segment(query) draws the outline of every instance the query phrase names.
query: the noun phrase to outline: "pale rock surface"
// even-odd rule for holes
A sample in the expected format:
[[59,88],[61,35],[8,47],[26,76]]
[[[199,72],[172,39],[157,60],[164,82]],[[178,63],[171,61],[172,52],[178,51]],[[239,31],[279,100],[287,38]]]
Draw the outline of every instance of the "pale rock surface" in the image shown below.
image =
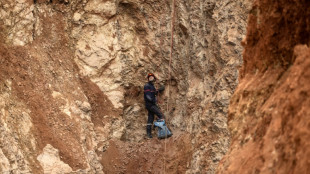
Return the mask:
[[[36,150],[36,146],[34,138],[30,131],[32,127],[32,123],[29,114],[29,110],[26,109],[25,105],[16,98],[12,96],[11,92],[12,88],[12,80],[7,80],[0,85],[0,144],[0,165],[1,173],[9,174],[10,173],[30,173],[31,169],[30,164],[34,162],[33,158],[26,155],[34,152]],[[27,147],[24,146],[26,143]]]
[[15,1],[1,1],[0,3],[0,7],[2,7],[0,10],[0,23],[2,23],[4,27],[4,31],[7,36],[6,41],[7,42],[14,45],[20,45],[22,46],[28,43],[33,41],[33,35],[34,25],[36,20],[33,14],[34,12],[34,5],[30,3],[25,0],[19,0]]
[[99,13],[103,14],[107,17],[110,17],[116,14],[117,8],[117,0],[89,0],[85,8],[85,11],[93,13]]
[[0,151],[0,166],[2,173],[10,173],[10,163],[9,161],[4,154],[1,148]]
[[39,160],[44,172],[45,173],[56,174],[60,174],[72,172],[72,168],[67,164],[66,164],[60,159],[58,150],[49,144],[47,144],[45,148],[43,150],[42,154],[41,154],[36,158]]

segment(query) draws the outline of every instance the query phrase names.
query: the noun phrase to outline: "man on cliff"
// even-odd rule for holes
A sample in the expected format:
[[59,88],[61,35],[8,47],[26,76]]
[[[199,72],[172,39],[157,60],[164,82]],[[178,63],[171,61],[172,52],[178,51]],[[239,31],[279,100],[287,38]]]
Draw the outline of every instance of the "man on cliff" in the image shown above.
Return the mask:
[[148,81],[149,82],[145,84],[144,89],[144,97],[146,109],[148,110],[148,118],[146,130],[147,130],[147,138],[152,138],[152,136],[151,132],[154,119],[154,115],[158,115],[156,116],[160,119],[164,119],[164,116],[157,105],[156,95],[160,92],[164,90],[164,87],[158,88],[160,89],[157,91],[154,85],[155,80],[156,82],[156,78],[154,74],[153,73],[149,73],[147,77]]

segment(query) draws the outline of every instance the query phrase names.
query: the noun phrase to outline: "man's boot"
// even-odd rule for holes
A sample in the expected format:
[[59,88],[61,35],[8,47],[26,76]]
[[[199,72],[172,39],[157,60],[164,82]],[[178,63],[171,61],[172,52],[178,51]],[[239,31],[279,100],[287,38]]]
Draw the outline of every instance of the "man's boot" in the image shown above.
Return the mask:
[[152,138],[151,129],[152,129],[152,125],[147,125],[147,129],[146,127],[147,131],[147,138]]

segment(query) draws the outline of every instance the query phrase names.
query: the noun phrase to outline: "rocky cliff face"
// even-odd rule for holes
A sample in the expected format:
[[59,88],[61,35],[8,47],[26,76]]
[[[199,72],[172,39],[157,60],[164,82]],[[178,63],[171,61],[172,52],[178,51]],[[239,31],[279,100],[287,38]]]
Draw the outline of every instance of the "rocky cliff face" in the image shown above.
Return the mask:
[[228,152],[223,159],[219,168],[219,173],[308,173],[309,169],[309,144],[307,140],[309,137],[309,121],[310,107],[309,94],[310,90],[309,85],[310,69],[310,51],[309,47],[310,41],[310,5],[309,1],[296,1],[292,2],[284,1],[273,2],[265,0],[261,0],[255,2],[250,14],[246,38],[243,43],[245,48],[243,56],[244,62],[240,72],[240,82],[234,94],[231,99],[228,116],[229,120],[229,127],[232,136],[231,145]]
[[[175,12],[173,51],[170,80],[168,74],[170,49],[172,12],[173,7],[171,1],[103,0],[81,0],[77,1],[63,0],[20,0],[12,2],[0,2],[0,35],[2,42],[0,46],[0,99],[0,125],[0,171],[4,173],[64,173],[135,173],[139,172],[196,173],[202,172],[214,173],[217,165],[227,150],[230,142],[230,136],[227,127],[227,109],[230,97],[236,88],[238,75],[237,68],[242,64],[240,43],[245,33],[247,17],[251,5],[250,1],[182,0],[176,1]],[[154,72],[159,79],[158,83],[170,88],[159,99],[161,108],[165,113],[170,127],[174,133],[174,137],[165,141],[154,140],[144,141],[146,114],[143,102],[143,87],[148,72]]]

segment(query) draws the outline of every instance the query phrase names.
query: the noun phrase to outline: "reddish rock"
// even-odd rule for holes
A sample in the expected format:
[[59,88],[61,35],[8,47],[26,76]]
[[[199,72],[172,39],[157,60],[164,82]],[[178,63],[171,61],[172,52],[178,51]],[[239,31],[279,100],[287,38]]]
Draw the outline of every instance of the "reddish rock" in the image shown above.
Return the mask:
[[291,2],[283,1],[272,1],[263,0],[256,1],[249,18],[248,30],[247,37],[244,43],[244,64],[241,70],[239,78],[240,82],[234,94],[231,98],[228,117],[229,121],[229,127],[232,136],[230,148],[228,152],[221,162],[218,168],[218,173],[307,173],[310,169],[310,144],[308,140],[310,137],[310,101],[309,97],[310,91],[310,51],[309,47],[310,39],[310,1],[295,1]]

